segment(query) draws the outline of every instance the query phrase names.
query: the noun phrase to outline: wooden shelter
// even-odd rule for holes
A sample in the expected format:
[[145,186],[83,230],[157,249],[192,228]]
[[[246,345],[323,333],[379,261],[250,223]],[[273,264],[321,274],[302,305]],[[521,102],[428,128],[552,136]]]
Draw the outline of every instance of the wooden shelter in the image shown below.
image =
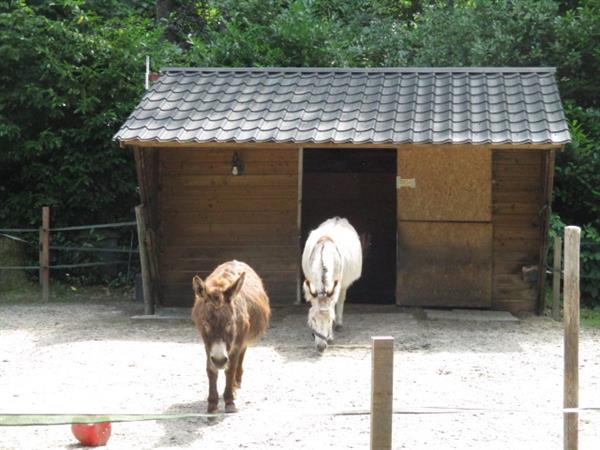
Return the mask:
[[155,290],[161,305],[188,305],[192,304],[191,277],[197,273],[204,277],[223,260],[240,259],[254,267],[264,280],[273,304],[299,302],[301,277],[300,256],[306,234],[328,216],[346,216],[368,243],[362,279],[349,292],[349,301],[423,306],[488,308],[513,311],[539,311],[542,301],[547,231],[552,192],[554,155],[570,138],[552,68],[402,68],[360,69],[244,68],[238,69],[166,68],[162,72],[114,138],[135,152],[141,198],[146,207]]

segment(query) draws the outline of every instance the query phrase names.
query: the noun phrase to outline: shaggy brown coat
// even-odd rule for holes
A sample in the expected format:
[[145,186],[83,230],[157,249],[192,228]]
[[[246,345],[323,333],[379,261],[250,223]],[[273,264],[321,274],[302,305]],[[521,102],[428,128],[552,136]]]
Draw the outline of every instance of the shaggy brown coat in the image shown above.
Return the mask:
[[209,381],[208,412],[215,412],[218,407],[218,397],[217,386],[218,368],[210,358],[212,345],[221,340],[225,343],[228,359],[225,370],[226,384],[223,396],[226,412],[236,412],[234,401],[235,390],[241,386],[243,370],[243,361],[247,346],[263,334],[268,327],[271,313],[268,298],[261,279],[251,267],[242,262],[231,261],[222,264],[215,269],[204,282],[197,275],[193,279],[195,302],[192,311],[192,319],[204,341],[207,359],[206,366]]

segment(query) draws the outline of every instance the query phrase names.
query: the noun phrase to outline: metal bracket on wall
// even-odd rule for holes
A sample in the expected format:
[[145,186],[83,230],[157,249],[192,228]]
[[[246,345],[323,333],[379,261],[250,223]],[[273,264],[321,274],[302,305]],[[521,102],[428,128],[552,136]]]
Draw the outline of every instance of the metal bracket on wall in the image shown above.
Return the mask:
[[411,179],[406,178],[402,178],[398,175],[396,178],[396,187],[397,189],[404,188],[416,188],[416,179],[414,178],[409,178]]

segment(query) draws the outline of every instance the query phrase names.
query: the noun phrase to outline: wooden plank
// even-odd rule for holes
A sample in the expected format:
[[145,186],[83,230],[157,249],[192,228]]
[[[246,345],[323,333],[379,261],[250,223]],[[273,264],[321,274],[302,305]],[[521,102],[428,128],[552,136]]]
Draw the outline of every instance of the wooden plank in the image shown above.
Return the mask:
[[539,235],[540,231],[539,228],[529,227],[502,227],[498,226],[494,227],[494,231],[493,233],[494,239],[516,239],[535,240],[539,240]]
[[[197,148],[185,147],[171,148],[164,151],[164,156],[161,163],[170,165],[179,163],[183,166],[190,163],[192,164],[200,162],[225,162],[230,163],[230,169],[234,153],[238,153],[239,158],[244,162],[249,162],[253,163],[262,162],[287,162],[294,161],[296,154],[288,149],[274,148],[264,147],[260,146],[249,149],[244,149],[239,146],[230,147],[224,148],[204,148],[200,150]],[[227,173],[231,175],[231,170]]]
[[562,255],[562,240],[560,236],[555,236],[554,241],[553,276],[552,303],[552,318],[557,321],[560,320],[560,294],[562,271],[561,261]]
[[150,293],[152,296],[151,302],[154,304],[160,304],[160,269],[158,261],[159,244],[156,239],[156,231],[159,227],[160,207],[158,199],[159,183],[159,167],[158,169],[160,155],[158,149],[147,149],[135,148],[134,152],[140,197],[143,208],[140,210],[143,215],[143,221],[145,229],[144,242],[146,247],[147,257],[147,266],[151,288]]
[[479,223],[437,222],[401,222],[398,225],[397,279],[397,303],[401,305],[473,307],[487,307],[491,306],[492,224]]
[[138,243],[139,255],[142,279],[142,283],[144,303],[144,310],[146,315],[152,315],[155,311],[155,304],[149,265],[149,258],[147,250],[146,235],[145,214],[143,210],[143,206],[135,206],[135,211],[138,233]]
[[498,310],[507,311],[514,313],[531,313],[535,311],[534,303],[530,301],[524,301],[517,299],[500,299],[494,301],[493,308]]
[[498,238],[493,240],[494,246],[494,251],[513,251],[538,252],[539,248],[539,239],[515,239],[511,238],[505,239],[500,239]]
[[501,215],[499,214],[494,216],[494,227],[520,227],[527,228],[532,227],[536,228],[540,226],[541,220],[538,215],[526,214],[521,215],[517,214]]
[[233,189],[229,188],[202,188],[192,189],[168,188],[163,190],[162,197],[164,202],[180,204],[194,203],[197,200],[201,199],[205,202],[211,201],[216,202],[230,203],[254,201],[256,198],[263,200],[271,199],[279,201],[288,200],[296,201],[296,187],[279,188],[277,187],[259,187],[250,189],[237,188]]
[[371,414],[370,419],[371,433],[370,446],[371,450],[391,450],[392,441],[393,395],[394,337],[389,336],[381,336],[377,337],[372,337],[372,353],[371,394]]
[[287,186],[291,187],[295,186],[297,182],[295,176],[277,174],[265,175],[245,175],[236,177],[229,175],[207,175],[203,176],[189,175],[181,175],[175,176],[167,174],[162,174],[161,183],[163,189],[168,189],[174,185],[183,189],[196,187],[203,188],[211,186],[218,188],[227,187],[254,188],[258,186],[279,187],[283,187]]
[[486,146],[463,146],[439,145],[411,150],[399,149],[397,163],[399,178],[415,180],[415,188],[398,188],[398,220],[469,221],[491,221],[491,151]]
[[236,211],[246,212],[253,211],[288,211],[291,215],[295,216],[297,204],[294,198],[282,198],[278,199],[264,198],[255,198],[251,201],[246,198],[234,198],[224,201],[200,197],[196,199],[174,199],[170,200],[166,199],[161,203],[161,212],[168,214],[182,210],[191,211],[201,211],[206,210],[231,212]]
[[233,233],[249,236],[260,235],[267,233],[281,235],[286,235],[290,233],[294,233],[297,225],[288,223],[278,224],[243,224],[239,223],[229,224],[202,223],[188,222],[171,222],[169,228],[170,232],[180,235],[194,234],[192,235],[213,234],[216,236],[224,234],[229,236]]
[[[303,195],[304,171],[304,152],[303,148],[299,148],[298,151],[297,178],[298,182],[297,189],[297,227],[296,231],[297,237],[297,259],[296,264],[298,269],[302,268],[302,258],[301,245],[302,233]],[[301,270],[297,270],[297,280],[296,297],[294,301],[294,305],[300,305],[302,301],[302,291],[303,275]]]
[[271,257],[288,257],[287,255],[296,248],[297,244],[276,244],[257,246],[252,242],[247,242],[242,245],[230,242],[225,244],[205,244],[198,248],[187,245],[172,245],[162,250],[161,259],[170,258],[182,258],[193,257],[199,254],[209,256],[222,257],[225,259],[234,259],[240,255],[248,257],[267,255]]
[[493,207],[493,211],[494,215],[499,214],[509,215],[513,214],[518,215],[538,215],[541,209],[541,205],[533,203],[522,203],[512,202],[508,203],[500,202],[494,202]]
[[538,163],[534,164],[517,164],[519,165],[508,164],[494,164],[492,174],[493,172],[494,179],[501,178],[509,179],[511,178],[522,177],[526,178],[533,177],[537,179],[539,176],[541,166]]
[[541,158],[542,152],[524,152],[516,150],[502,150],[493,148],[493,153],[494,165],[499,164],[507,164],[517,166],[527,164],[541,166]]
[[41,298],[43,302],[48,302],[50,298],[50,211],[49,207],[45,206],[42,209],[42,225],[39,233],[40,237],[39,250],[39,274],[41,289]]
[[[544,189],[542,201],[543,207],[541,214],[540,240],[539,259],[539,272],[545,274],[547,259],[547,239],[551,210],[553,191],[554,168],[555,160],[555,152],[553,151],[544,155],[544,168],[542,173],[542,177]],[[544,309],[545,299],[545,276],[538,277],[538,299],[537,310],[538,314],[542,314]]]
[[[218,161],[202,162],[176,162],[164,162],[162,165],[162,172],[169,175],[231,175],[232,165],[230,161],[222,162]],[[298,172],[295,162],[285,161],[269,161],[265,162],[261,161],[257,162],[245,161],[243,176],[254,175],[266,175],[275,173],[280,174],[294,175]]]
[[[579,227],[569,225],[565,230],[565,241],[564,254],[565,258],[564,269],[564,408],[578,408],[579,404],[579,344],[580,322],[580,239],[581,231]],[[578,413],[564,413],[564,450],[576,450],[578,446]]]
[[162,218],[162,223],[166,226],[175,223],[201,223],[224,224],[255,224],[259,225],[276,224],[285,224],[289,223],[290,215],[289,211],[261,211],[259,215],[254,211],[220,211],[216,210],[190,211],[174,211],[172,214],[166,215]]

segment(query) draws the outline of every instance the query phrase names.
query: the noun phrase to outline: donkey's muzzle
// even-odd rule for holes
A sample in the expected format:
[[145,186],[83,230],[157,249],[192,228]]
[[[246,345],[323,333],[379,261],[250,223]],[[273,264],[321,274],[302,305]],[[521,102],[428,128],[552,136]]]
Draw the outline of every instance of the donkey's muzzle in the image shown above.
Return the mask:
[[214,366],[218,369],[220,369],[224,368],[228,361],[228,357],[226,356],[221,357],[211,356],[211,361]]

